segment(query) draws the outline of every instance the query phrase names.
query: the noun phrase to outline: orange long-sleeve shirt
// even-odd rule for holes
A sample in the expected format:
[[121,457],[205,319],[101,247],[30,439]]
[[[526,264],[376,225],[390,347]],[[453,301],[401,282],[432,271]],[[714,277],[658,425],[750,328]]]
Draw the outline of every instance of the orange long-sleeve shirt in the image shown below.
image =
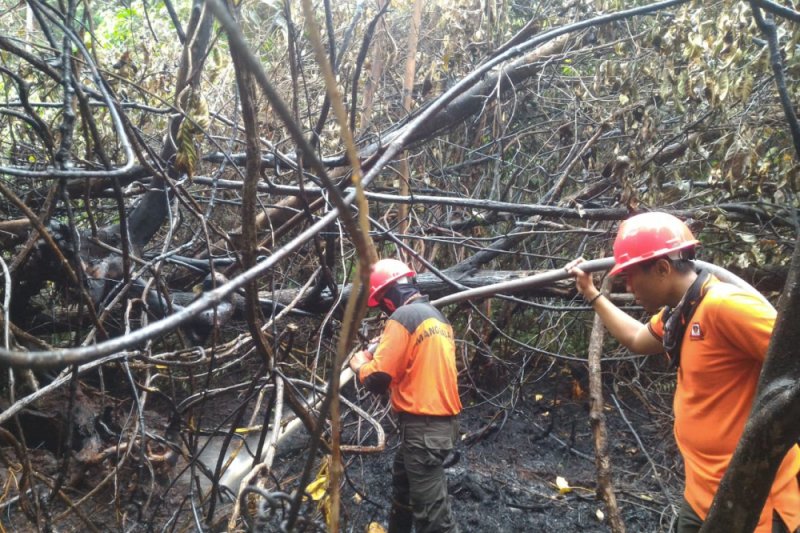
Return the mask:
[[[685,464],[686,479],[685,498],[700,518],[705,519],[722,478],[741,436],[752,406],[760,373],[776,318],[775,310],[756,296],[711,278],[703,289],[707,291],[688,324],[681,346],[681,356],[674,402],[675,421],[674,433]],[[777,511],[792,532],[800,526],[800,489],[797,477],[800,470],[800,448],[794,446],[786,455],[777,473],[755,533],[771,533],[773,510]],[[649,323],[650,331],[660,340],[663,336],[662,312],[652,317]]]
[[423,415],[445,416],[458,414],[462,407],[458,392],[454,337],[452,327],[444,316],[430,304],[427,297],[422,297],[398,308],[387,321],[373,359],[359,369],[358,378],[372,390],[378,391],[387,387],[391,392],[392,407],[397,411]]

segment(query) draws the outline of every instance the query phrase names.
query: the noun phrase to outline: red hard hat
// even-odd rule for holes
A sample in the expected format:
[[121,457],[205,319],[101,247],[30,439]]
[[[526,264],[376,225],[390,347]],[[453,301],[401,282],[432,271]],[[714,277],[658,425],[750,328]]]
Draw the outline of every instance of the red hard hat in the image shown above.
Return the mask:
[[374,264],[370,276],[369,298],[367,304],[370,307],[375,307],[379,305],[378,297],[382,291],[395,281],[401,278],[414,276],[415,272],[404,263],[394,259],[381,259]]
[[680,250],[693,247],[699,244],[690,230],[682,221],[672,215],[665,213],[652,212],[636,215],[626,220],[621,224],[613,246],[614,257],[616,264],[609,273],[612,276],[633,265]]

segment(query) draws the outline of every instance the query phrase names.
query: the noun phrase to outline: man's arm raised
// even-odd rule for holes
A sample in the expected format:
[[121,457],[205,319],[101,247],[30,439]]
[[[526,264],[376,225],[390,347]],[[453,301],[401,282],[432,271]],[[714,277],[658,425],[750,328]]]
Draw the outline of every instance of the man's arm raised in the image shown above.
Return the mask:
[[618,307],[607,298],[603,296],[597,297],[601,293],[595,286],[591,276],[578,267],[585,259],[579,258],[569,263],[565,269],[576,278],[576,288],[591,305],[613,337],[632,352],[642,354],[649,354],[664,352],[662,342],[652,334],[648,327],[629,315]]

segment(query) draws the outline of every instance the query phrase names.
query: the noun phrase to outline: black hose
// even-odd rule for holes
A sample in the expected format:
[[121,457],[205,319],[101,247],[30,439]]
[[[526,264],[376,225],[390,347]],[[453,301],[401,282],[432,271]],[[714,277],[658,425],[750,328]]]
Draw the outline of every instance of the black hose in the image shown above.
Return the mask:
[[[454,293],[431,302],[436,308],[470,299],[484,298],[500,294],[509,294],[523,290],[547,285],[572,277],[565,268],[562,268],[539,273],[531,276]],[[695,260],[696,265],[709,271],[722,281],[731,284],[756,295],[765,302],[769,303],[767,299],[753,287],[741,278],[721,267],[703,261]],[[610,270],[615,264],[614,258],[604,258],[582,262],[579,266],[582,271],[589,273]]]

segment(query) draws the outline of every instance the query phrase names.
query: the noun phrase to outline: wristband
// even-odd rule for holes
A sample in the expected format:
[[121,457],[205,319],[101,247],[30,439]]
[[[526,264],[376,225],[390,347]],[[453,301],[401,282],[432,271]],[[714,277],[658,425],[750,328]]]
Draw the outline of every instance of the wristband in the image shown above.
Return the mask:
[[602,292],[598,292],[598,294],[591,299],[587,301],[587,303],[589,306],[593,306],[593,305],[597,299],[604,295],[603,294]]

